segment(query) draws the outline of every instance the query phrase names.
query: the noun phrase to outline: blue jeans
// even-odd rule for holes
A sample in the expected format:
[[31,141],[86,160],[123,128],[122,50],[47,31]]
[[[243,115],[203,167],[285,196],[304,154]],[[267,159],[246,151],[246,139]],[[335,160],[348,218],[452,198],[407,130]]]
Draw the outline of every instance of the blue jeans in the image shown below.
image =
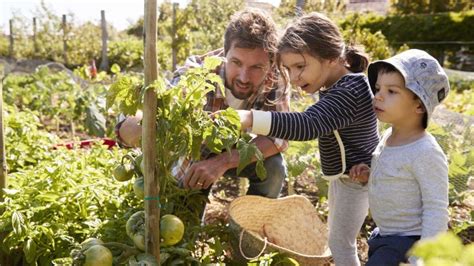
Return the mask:
[[379,233],[378,228],[376,228],[370,237],[368,241],[369,247],[369,257],[366,266],[377,266],[381,265],[388,266],[397,266],[403,262],[407,263],[407,257],[406,255],[409,249],[413,246],[416,241],[420,239],[420,236],[399,236],[395,235],[381,236]]
[[279,195],[284,181],[287,176],[287,170],[285,161],[282,154],[278,153],[264,160],[264,166],[266,170],[266,177],[263,181],[257,176],[256,171],[256,163],[251,163],[240,172],[238,176],[237,176],[236,172],[236,168],[230,169],[223,175],[231,177],[245,177],[249,179],[249,187],[246,195],[257,195],[266,197],[271,198],[277,198]]

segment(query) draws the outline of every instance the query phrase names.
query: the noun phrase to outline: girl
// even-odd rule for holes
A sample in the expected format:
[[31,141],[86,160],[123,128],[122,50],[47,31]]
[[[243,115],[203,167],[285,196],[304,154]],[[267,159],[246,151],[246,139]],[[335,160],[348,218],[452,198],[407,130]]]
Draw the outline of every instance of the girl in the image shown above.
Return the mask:
[[303,112],[291,112],[239,111],[242,129],[250,128],[252,133],[290,140],[304,141],[318,138],[323,177],[329,180],[329,246],[333,255],[336,265],[360,265],[357,254],[356,238],[368,211],[368,195],[366,186],[350,179],[348,173],[352,166],[361,163],[370,164],[372,154],[379,140],[376,117],[372,108],[372,94],[366,77],[363,73],[368,66],[368,58],[355,48],[345,45],[340,32],[333,22],[320,13],[312,13],[298,19],[287,28],[279,43],[277,61],[293,84],[308,93],[319,93],[319,101],[309,107]]

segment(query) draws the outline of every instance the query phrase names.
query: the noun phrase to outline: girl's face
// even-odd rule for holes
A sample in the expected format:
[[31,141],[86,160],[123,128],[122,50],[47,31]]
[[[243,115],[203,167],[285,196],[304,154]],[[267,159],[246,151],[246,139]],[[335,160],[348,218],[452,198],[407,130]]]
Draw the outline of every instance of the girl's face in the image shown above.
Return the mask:
[[299,87],[307,93],[314,93],[325,87],[332,85],[330,82],[330,73],[331,63],[329,60],[319,59],[307,53],[282,52],[280,56],[283,67],[287,70],[292,84]]

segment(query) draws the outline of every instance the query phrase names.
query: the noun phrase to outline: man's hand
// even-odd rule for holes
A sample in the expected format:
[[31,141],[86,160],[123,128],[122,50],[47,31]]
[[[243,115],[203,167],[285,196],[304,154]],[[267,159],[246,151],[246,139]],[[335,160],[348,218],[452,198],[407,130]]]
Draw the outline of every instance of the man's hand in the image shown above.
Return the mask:
[[349,173],[349,175],[353,181],[357,181],[363,184],[366,184],[368,181],[370,173],[370,169],[368,165],[361,163],[362,164],[355,165],[352,167]]
[[213,159],[216,157],[214,157],[209,159],[193,163],[187,171],[183,178],[183,184],[185,188],[198,189],[206,189],[210,187],[217,179],[224,175],[225,171],[227,170],[225,166]]
[[122,140],[127,146],[134,147],[139,147],[140,145],[140,141],[142,132],[142,128],[140,124],[139,123],[142,118],[140,113],[139,115],[127,117],[125,121],[122,124],[119,129],[119,133]]

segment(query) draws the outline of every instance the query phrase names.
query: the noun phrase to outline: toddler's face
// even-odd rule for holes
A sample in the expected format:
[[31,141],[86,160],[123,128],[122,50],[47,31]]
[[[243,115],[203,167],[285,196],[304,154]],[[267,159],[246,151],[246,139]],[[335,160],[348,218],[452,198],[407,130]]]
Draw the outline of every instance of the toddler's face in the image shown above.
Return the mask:
[[418,113],[420,102],[415,95],[415,94],[405,87],[405,82],[403,76],[397,72],[387,72],[389,73],[379,72],[375,86],[375,96],[373,102],[374,110],[379,120],[386,123],[389,123],[395,126],[401,126],[414,119],[418,119]]

